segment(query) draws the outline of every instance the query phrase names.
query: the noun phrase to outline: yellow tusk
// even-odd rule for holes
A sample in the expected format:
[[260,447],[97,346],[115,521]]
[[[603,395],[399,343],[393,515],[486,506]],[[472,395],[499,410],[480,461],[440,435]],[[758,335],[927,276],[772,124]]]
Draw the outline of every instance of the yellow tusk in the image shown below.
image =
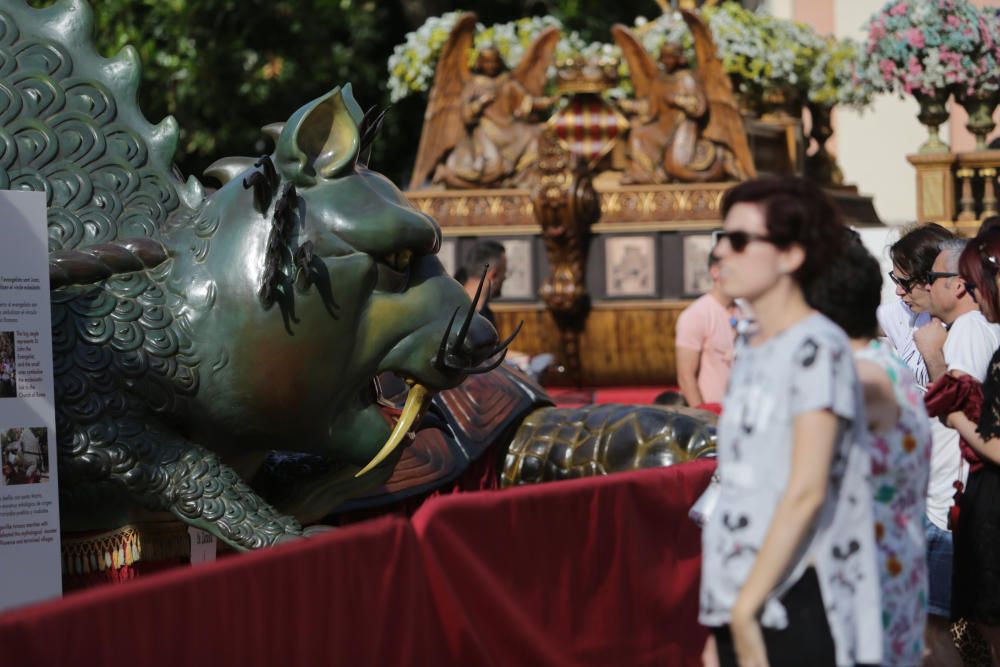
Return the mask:
[[399,418],[386,442],[381,449],[371,461],[355,475],[356,478],[365,474],[377,466],[391,454],[400,444],[427,406],[433,395],[427,388],[416,382],[410,389],[406,400]]

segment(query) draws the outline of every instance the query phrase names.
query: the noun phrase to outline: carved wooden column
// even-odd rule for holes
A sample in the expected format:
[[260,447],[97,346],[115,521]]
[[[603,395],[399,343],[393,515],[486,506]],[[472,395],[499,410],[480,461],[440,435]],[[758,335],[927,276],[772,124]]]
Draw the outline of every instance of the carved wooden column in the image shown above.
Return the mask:
[[546,128],[541,135],[539,146],[538,176],[532,195],[534,213],[542,228],[542,235],[549,263],[549,273],[539,291],[560,330],[562,345],[562,361],[571,380],[579,384],[581,377],[579,342],[590,306],[585,280],[590,226],[600,218],[600,205],[590,177],[579,160],[562,145],[551,128]]
[[973,195],[972,182],[975,172],[972,168],[961,168],[956,171],[956,175],[961,185],[960,211],[956,219],[960,223],[965,223],[976,220],[975,205],[975,199]]
[[979,169],[979,175],[983,178],[984,188],[982,218],[986,218],[997,215],[997,204],[996,183],[997,169],[994,167],[986,167]]

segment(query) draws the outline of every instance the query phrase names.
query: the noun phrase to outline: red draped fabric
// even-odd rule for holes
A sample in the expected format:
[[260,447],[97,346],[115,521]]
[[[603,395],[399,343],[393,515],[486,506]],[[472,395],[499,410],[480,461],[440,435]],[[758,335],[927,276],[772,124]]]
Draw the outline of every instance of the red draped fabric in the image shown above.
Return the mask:
[[696,665],[705,634],[696,624],[700,537],[686,512],[707,483],[714,464],[701,462],[667,468],[506,490],[466,493],[432,499],[411,518],[385,517],[276,548],[89,591],[0,615],[0,664],[28,667],[44,665],[316,665]]
[[714,464],[695,464],[479,494],[443,498],[422,508],[412,519],[426,558],[426,570],[442,617],[456,621],[445,625],[449,652],[459,665],[668,665],[673,666],[696,665],[706,635],[697,623],[697,592],[700,562],[700,531],[686,516],[690,506],[705,487]]

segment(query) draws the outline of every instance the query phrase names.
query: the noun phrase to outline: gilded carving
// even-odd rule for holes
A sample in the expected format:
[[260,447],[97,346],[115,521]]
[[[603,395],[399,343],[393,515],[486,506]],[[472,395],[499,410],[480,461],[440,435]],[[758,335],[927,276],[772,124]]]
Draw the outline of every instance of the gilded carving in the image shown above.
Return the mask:
[[540,144],[539,183],[533,194],[536,215],[542,227],[542,236],[549,260],[550,271],[538,292],[555,318],[561,333],[566,366],[571,378],[580,378],[579,336],[590,304],[585,284],[588,240],[591,226],[600,216],[600,204],[589,175],[579,167],[577,160],[559,140],[554,130],[550,129],[543,133]]
[[510,72],[495,45],[485,47],[476,54],[474,65],[470,68],[468,55],[472,48],[476,21],[476,14],[466,13],[460,18],[451,32],[437,65],[410,187],[416,189],[432,184],[452,188],[501,187],[523,182],[537,158],[537,144],[541,127],[539,115],[552,107],[556,100],[543,95],[548,69],[554,62],[554,50],[559,38],[559,29],[551,28],[542,32],[529,47],[517,67]]
[[723,70],[710,32],[700,18],[688,11],[681,13],[693,34],[697,61],[697,71],[691,68],[680,48],[669,44],[661,47],[659,63],[653,61],[634,34],[623,25],[613,26],[612,32],[628,64],[637,99],[621,101],[622,109],[633,118],[629,134],[626,169],[621,183],[630,184],[719,181],[728,179],[741,180],[754,175],[755,171],[742,120],[728,77]]
[[425,195],[421,192],[409,192],[408,198],[418,210],[434,218],[444,227],[454,226],[467,227],[510,225],[537,225],[529,190],[508,190],[501,194],[492,194],[488,191],[463,193],[459,196],[443,196],[443,192]]

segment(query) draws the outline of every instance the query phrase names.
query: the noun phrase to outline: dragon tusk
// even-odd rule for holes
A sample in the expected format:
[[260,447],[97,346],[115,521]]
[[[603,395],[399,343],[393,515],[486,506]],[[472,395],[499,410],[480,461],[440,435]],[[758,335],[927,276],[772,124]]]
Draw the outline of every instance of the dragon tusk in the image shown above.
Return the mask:
[[392,431],[383,447],[367,465],[355,474],[355,479],[369,472],[384,460],[400,445],[429,403],[433,395],[426,387],[416,382],[410,389],[401,413]]

